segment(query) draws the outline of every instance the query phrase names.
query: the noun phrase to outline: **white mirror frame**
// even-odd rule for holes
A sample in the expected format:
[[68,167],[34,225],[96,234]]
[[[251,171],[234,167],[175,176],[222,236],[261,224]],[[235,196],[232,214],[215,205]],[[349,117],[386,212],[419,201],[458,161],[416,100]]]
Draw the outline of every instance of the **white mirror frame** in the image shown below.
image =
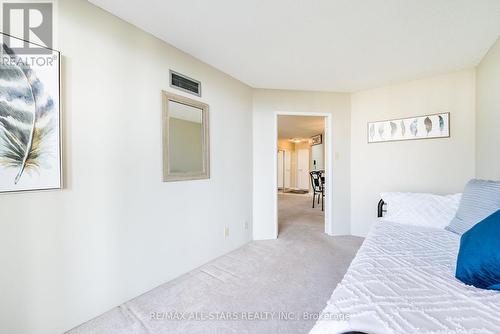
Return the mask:
[[[209,119],[209,107],[207,104],[182,96],[165,91],[162,92],[163,108],[162,112],[163,116],[162,126],[163,128],[163,182],[181,181],[205,179],[210,179],[210,154]],[[171,173],[170,171],[169,152],[169,111],[168,109],[169,101],[180,103],[196,108],[201,109],[202,113],[202,123],[203,134],[202,138],[203,169],[201,172]]]

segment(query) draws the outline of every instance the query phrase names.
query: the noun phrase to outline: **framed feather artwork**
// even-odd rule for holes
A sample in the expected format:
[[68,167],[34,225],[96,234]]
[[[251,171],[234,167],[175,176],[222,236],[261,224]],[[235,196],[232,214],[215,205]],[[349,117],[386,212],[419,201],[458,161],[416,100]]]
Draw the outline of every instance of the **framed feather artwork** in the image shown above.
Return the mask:
[[367,133],[368,143],[375,143],[393,141],[439,138],[450,138],[450,113],[444,113],[436,114],[413,117],[373,122],[368,122]]
[[[0,57],[0,193],[11,192],[56,189],[61,189],[62,185],[61,159],[60,110],[60,52],[44,47],[43,54],[31,55],[24,55],[15,51],[9,46],[14,38],[28,47],[31,43],[0,33],[1,42]],[[35,48],[41,46],[33,44]]]

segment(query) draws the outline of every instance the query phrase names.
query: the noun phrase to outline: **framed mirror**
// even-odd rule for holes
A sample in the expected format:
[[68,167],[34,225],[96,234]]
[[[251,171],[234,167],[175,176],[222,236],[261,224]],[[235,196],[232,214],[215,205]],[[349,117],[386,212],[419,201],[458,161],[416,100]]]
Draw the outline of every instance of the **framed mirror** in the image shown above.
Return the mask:
[[206,179],[210,177],[209,146],[209,109],[208,105],[198,101],[178,95],[163,91],[163,182],[190,180],[202,179]]

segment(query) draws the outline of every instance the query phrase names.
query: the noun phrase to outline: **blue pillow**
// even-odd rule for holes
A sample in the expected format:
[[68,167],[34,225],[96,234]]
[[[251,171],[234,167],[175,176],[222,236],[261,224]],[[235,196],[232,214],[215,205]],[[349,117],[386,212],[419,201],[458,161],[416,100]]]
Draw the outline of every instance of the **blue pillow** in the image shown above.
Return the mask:
[[496,290],[500,290],[500,209],[477,224],[461,236],[460,247],[457,260],[456,274],[456,278],[465,283],[482,289]]

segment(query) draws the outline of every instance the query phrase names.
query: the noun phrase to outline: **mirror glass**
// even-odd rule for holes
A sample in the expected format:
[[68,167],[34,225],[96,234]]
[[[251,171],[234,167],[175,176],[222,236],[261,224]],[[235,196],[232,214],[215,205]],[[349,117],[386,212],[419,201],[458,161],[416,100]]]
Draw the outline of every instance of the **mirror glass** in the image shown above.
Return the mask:
[[169,93],[164,92],[164,141],[163,145],[164,149],[164,181],[175,181],[208,178],[209,174],[208,115],[208,106],[198,101]]
[[168,100],[169,120],[169,165],[171,173],[191,173],[203,171],[203,128],[202,123],[203,119],[202,115],[203,113],[202,109],[187,105],[174,101]]

